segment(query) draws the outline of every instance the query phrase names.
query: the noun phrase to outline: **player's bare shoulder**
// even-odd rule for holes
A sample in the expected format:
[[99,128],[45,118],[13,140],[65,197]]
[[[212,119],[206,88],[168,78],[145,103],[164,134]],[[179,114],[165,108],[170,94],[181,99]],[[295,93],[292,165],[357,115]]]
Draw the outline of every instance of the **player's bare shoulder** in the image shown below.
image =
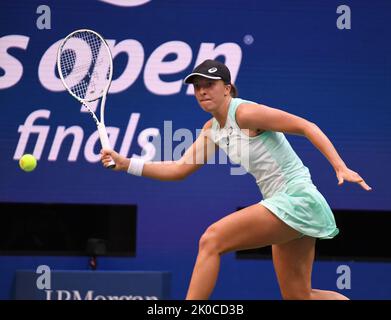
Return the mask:
[[213,118],[212,118],[207,121],[205,123],[203,127],[203,129],[208,130],[206,129],[211,129],[212,127],[212,122]]
[[205,122],[205,123],[202,129],[203,134],[209,138],[211,137],[211,133],[212,125],[213,118],[212,118]]

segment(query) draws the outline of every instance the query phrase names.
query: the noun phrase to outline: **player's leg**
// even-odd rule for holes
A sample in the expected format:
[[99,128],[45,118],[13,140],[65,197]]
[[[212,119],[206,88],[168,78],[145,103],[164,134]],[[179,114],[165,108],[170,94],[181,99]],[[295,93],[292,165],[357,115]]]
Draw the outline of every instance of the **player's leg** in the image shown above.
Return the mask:
[[292,299],[297,300],[302,299],[325,300],[346,300],[348,298],[336,292],[323,290],[312,289],[311,282],[311,275],[315,252],[315,238],[304,236],[304,237],[280,244],[274,244],[272,247],[274,265],[282,296],[285,299]]
[[192,276],[186,299],[207,299],[213,290],[218,275],[220,262],[220,255],[229,251],[248,249],[261,247],[275,243],[283,243],[299,237],[299,233],[284,223],[265,207],[259,204],[256,204],[227,216],[210,226],[202,236],[199,243],[199,250]]

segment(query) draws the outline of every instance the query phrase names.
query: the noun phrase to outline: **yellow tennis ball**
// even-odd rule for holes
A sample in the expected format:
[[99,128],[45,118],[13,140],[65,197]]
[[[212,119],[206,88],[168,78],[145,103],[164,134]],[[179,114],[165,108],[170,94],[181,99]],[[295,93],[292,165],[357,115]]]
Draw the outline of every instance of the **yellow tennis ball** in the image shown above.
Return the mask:
[[37,165],[37,161],[35,157],[32,155],[30,154],[26,154],[22,156],[19,161],[19,165],[21,169],[27,172],[33,171],[36,167]]

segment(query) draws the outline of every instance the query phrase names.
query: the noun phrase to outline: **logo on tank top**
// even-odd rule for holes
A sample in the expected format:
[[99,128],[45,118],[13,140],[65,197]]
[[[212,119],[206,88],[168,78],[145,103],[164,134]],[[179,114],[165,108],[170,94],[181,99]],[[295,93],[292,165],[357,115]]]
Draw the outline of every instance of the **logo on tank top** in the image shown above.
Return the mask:
[[230,143],[230,136],[231,136],[233,132],[233,128],[231,125],[228,129],[227,140],[226,144],[227,144],[228,147]]

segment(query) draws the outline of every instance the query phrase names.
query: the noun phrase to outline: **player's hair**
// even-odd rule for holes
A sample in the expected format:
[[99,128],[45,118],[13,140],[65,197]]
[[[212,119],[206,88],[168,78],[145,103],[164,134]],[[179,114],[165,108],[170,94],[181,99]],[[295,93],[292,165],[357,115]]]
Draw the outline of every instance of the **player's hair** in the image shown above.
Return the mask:
[[235,85],[231,83],[230,85],[231,87],[230,93],[231,97],[235,98],[238,97],[238,90]]

